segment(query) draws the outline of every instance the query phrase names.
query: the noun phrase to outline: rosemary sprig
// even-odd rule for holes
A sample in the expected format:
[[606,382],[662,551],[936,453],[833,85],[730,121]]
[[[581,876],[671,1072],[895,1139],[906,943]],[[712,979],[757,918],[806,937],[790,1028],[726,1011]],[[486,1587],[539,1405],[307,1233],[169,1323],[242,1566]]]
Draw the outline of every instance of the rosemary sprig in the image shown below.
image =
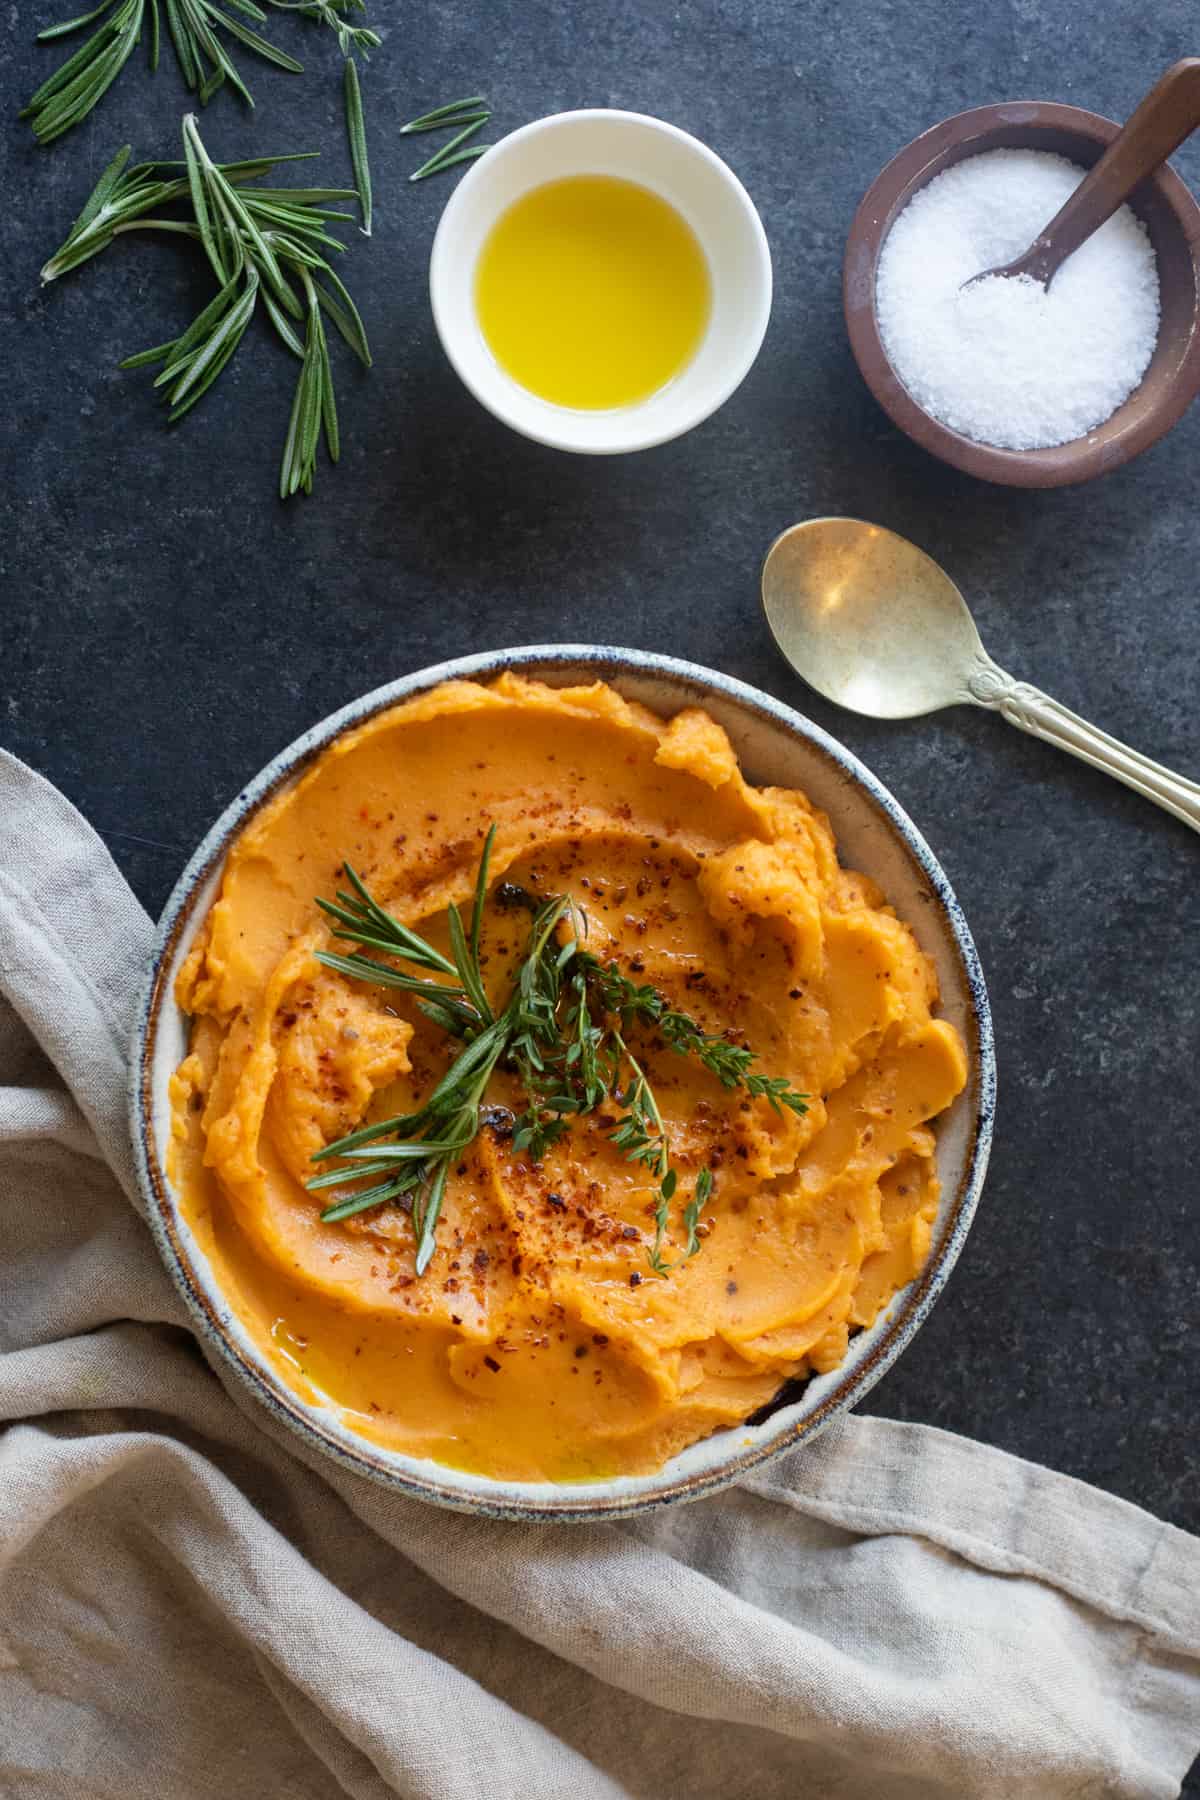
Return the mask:
[[[502,1061],[516,1072],[530,1103],[513,1128],[513,1148],[537,1159],[568,1130],[571,1117],[591,1113],[610,1100],[622,1110],[609,1136],[626,1160],[644,1166],[657,1185],[650,1267],[661,1277],[671,1272],[663,1248],[678,1183],[665,1124],[646,1069],[630,1048],[626,1033],[648,1027],[677,1053],[693,1057],[722,1083],[801,1115],[807,1100],[784,1079],[753,1070],[754,1053],[722,1036],[705,1033],[691,1017],[670,1006],[653,986],[632,983],[612,961],[605,966],[579,946],[579,929],[587,923],[565,894],[540,902],[521,891],[522,903],[535,908],[525,951],[509,998],[498,1014],[485,988],[481,959],[482,924],[496,825],[487,834],[476,879],[469,928],[452,902],[447,909],[451,956],[447,957],[381,907],[349,864],[342,865],[352,889],[316,903],[334,924],[334,935],[361,946],[352,956],[319,950],[318,961],[352,978],[413,993],[426,1016],[466,1043],[424,1106],[411,1114],[375,1122],[324,1147],[312,1160],[344,1159],[308,1180],[312,1192],[367,1181],[374,1184],[336,1200],[320,1217],[333,1223],[391,1200],[411,1203],[418,1246],[417,1274],[429,1266],[448,1167],[477,1135],[485,1087]],[[686,1259],[700,1249],[700,1217],[715,1188],[712,1169],[701,1169],[683,1211]],[[564,942],[556,934],[565,920],[575,930]],[[428,973],[417,975],[394,967],[400,960]],[[363,950],[380,951],[394,960],[383,962]]]
[[[235,353],[260,299],[279,337],[301,364],[282,460],[279,491],[284,499],[299,489],[311,492],[321,430],[332,462],[339,458],[340,438],[323,312],[367,368],[372,361],[361,317],[326,255],[345,248],[328,227],[350,218],[327,203],[353,197],[356,190],[265,188],[251,185],[280,163],[302,159],[309,153],[221,165],[208,158],[194,114],[183,120],[184,163],[129,163],[130,147],[125,145],[111,161],[60,249],[43,265],[42,280],[47,283],[94,256],[127,230],[151,230],[187,236],[201,244],[218,284],[218,292],[179,337],[124,359],[123,369],[163,364],[155,384],[164,390],[175,423],[203,396]],[[163,217],[160,210],[178,204],[185,216]]]
[[[88,115],[122,72],[148,27],[148,63],[152,72],[158,68],[160,37],[160,0],[104,0],[91,11],[39,31],[38,42],[53,42],[102,19],[98,29],[38,88],[22,111],[41,144],[52,143]],[[210,0],[161,0],[168,33],[184,80],[204,106],[226,82],[253,108],[254,100],[230,55],[224,33],[271,64],[293,74],[303,73],[303,65],[243,22],[246,18],[263,25],[270,17],[254,0],[224,0],[240,18]],[[365,11],[365,0],[267,0],[276,11],[293,11],[334,28],[343,57],[377,47],[383,40],[370,28],[353,26],[341,15]]]
[[474,891],[469,937],[464,933],[457,907],[449,908],[453,958],[449,958],[377,904],[353,867],[345,861],[342,868],[354,892],[338,890],[332,902],[318,896],[317,905],[334,923],[334,934],[452,980],[437,983],[396,970],[390,965],[358,953],[348,957],[325,951],[315,952],[318,962],[352,977],[420,994],[419,1009],[453,1036],[467,1036],[495,1021],[485,988],[480,963],[482,919],[496,829],[493,823],[485,840]]

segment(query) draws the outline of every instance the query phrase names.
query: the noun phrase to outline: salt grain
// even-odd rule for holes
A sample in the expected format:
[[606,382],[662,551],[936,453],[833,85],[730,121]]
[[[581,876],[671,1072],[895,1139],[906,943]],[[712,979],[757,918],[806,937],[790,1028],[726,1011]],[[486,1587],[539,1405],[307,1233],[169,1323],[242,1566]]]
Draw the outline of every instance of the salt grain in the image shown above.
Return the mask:
[[1064,158],[1043,152],[1004,149],[973,155],[935,178],[903,210],[883,244],[877,276],[877,316],[884,347],[897,375],[923,410],[975,441],[1018,450],[1054,446],[1080,437],[1107,419],[1138,385],[1153,354],[1159,323],[1159,284],[1155,254],[1145,228],[1126,205],[1067,260],[1046,290],[1030,278],[991,278],[963,287],[979,271],[1009,262],[1026,250],[1084,176],[1084,171]]

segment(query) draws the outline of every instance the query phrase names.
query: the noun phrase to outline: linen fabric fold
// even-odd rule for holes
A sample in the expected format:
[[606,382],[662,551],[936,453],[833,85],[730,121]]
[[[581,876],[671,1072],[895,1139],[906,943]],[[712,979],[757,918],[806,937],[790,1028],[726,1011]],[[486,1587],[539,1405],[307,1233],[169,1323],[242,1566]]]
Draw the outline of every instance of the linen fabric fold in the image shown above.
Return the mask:
[[139,1213],[124,1115],[127,1045],[154,932],[97,837],[60,793],[0,752],[0,1664],[0,1795],[94,1800],[290,1799],[572,1800],[926,1800],[930,1797],[1174,1796],[1200,1742],[1200,1541],[1084,1484],[932,1428],[850,1417],[724,1494],[615,1525],[517,1525],[452,1514],[391,1493],[320,1459],[209,1369]]

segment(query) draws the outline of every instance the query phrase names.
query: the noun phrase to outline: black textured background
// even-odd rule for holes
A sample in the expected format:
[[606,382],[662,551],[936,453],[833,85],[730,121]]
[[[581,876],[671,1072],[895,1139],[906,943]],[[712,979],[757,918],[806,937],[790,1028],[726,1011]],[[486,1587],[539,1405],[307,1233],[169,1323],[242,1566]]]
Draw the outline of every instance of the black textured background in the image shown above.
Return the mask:
[[[39,153],[10,115],[55,58],[29,41],[45,7],[19,9],[1,47],[9,162],[4,259],[6,396],[0,742],[57,781],[99,827],[146,906],[158,910],[192,845],[235,790],[276,750],[320,716],[383,680],[468,648],[596,639],[686,654],[797,702],[872,764],[929,836],[972,921],[993,994],[1001,1068],[1001,1110],[991,1176],[965,1256],[932,1320],[867,1405],[968,1433],[1093,1481],[1194,1530],[1200,1523],[1194,1426],[1199,1379],[1200,1133],[1196,1120],[1200,844],[1191,832],[1114,784],[978,712],[878,727],[811,699],[775,658],[757,609],[759,559],[778,530],[814,512],[856,513],[898,527],[942,560],[967,592],[997,660],[1171,765],[1200,776],[1197,461],[1200,409],[1136,464],[1082,489],[1037,495],[987,487],[941,468],[897,435],[862,388],[839,314],[840,257],[854,205],[881,165],[915,133],[963,107],[1008,97],[1062,98],[1122,118],[1165,65],[1198,46],[1189,0],[1088,8],[1015,0],[979,6],[920,0],[708,0],[679,6],[513,0],[375,6],[387,42],[363,73],[377,197],[376,237],[354,240],[342,270],[366,317],[376,361],[368,377],[336,346],[344,443],[341,468],[321,467],[315,497],[281,507],[273,492],[294,367],[262,327],[181,431],[167,432],[146,372],[119,374],[118,357],[175,333],[209,289],[199,255],[174,240],[125,238],[87,268],[39,292],[37,267],[58,244],[114,147],[131,137],[140,156],[176,156],[186,96],[169,53],[154,81],[133,65],[81,130]],[[403,184],[418,155],[396,129],[405,118],[479,85],[493,98],[493,136],[562,107],[608,103],[656,113],[700,135],[734,166],[760,207],[776,262],[776,312],[757,368],[721,414],[678,444],[621,460],[578,460],[527,444],[484,415],[459,386],[436,343],[424,287],[428,248],[449,181]],[[324,180],[347,179],[336,44],[316,28],[283,16],[268,34],[306,58],[307,74],[291,78],[238,54],[259,103],[252,115],[225,92],[204,113],[203,135],[215,156],[321,147]],[[1177,161],[1200,184],[1200,145]]]

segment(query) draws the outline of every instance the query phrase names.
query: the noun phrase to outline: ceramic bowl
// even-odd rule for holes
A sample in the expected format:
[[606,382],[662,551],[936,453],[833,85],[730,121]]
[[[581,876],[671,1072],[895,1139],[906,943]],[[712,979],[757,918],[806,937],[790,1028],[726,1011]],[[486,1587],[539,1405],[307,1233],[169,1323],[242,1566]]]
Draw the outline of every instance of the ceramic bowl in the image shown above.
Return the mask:
[[1040,102],[1010,102],[974,108],[940,123],[909,144],[887,166],[865,194],[851,226],[844,263],[843,294],[845,316],[853,353],[868,387],[896,425],[927,451],[966,473],[1000,484],[1043,489],[1085,481],[1122,465],[1159,440],[1179,420],[1200,388],[1200,207],[1178,175],[1166,163],[1136,189],[1128,202],[1147,228],[1157,256],[1161,297],[1161,320],[1156,348],[1140,385],[1110,418],[1085,436],[1057,447],[1018,452],[974,442],[930,416],[913,399],[888,361],[875,314],[876,276],[881,249],[894,220],[916,193],[943,171],[968,157],[998,148],[1024,148],[1060,154],[1086,169],[1096,163],[1120,129],[1114,121],[1070,105]]
[[[836,1414],[861,1399],[895,1359],[928,1314],[962,1248],[982,1185],[991,1141],[995,1080],[992,1030],[985,986],[970,932],[944,874],[917,829],[881,783],[845,748],[793,710],[729,677],[685,662],[641,652],[600,647],[542,646],[467,656],[400,679],[361,698],[317,725],[279,754],[225,811],[194,854],[165,908],[132,1046],[131,1121],[139,1178],[157,1245],[208,1346],[283,1425],[348,1469],[414,1496],[480,1514],[531,1519],[603,1519],[704,1495],[812,1436]],[[780,1399],[750,1423],[721,1431],[686,1449],[653,1474],[566,1485],[492,1480],[373,1445],[340,1423],[334,1410],[301,1401],[266,1362],[226,1302],[183,1215],[164,1171],[163,1153],[170,1132],[169,1078],[186,1052],[188,1021],[173,1002],[173,983],[215,896],[227,849],[256,810],[297,778],[339,733],[452,677],[487,680],[507,667],[559,685],[602,678],[665,717],[685,706],[702,705],[727,729],[747,776],[756,783],[801,787],[830,815],[845,862],[874,876],[937,965],[944,1014],[958,1028],[968,1048],[970,1080],[937,1129],[942,1198],[930,1258],[920,1277],[897,1296],[873,1327],[853,1338],[844,1364]]]
[[[557,114],[531,123],[506,137],[470,168],[444,210],[431,250],[430,291],[436,328],[452,365],[473,395],[496,416],[522,434],[551,447],[580,453],[615,454],[649,448],[680,436],[716,411],[742,382],[758,354],[769,318],[772,292],[771,260],[763,227],[747,191],[723,161],[697,139],[664,121],[625,111],[592,109]],[[531,393],[501,368],[484,339],[474,304],[475,272],[481,250],[496,220],[523,194],[550,181],[581,174],[616,176],[642,185],[665,199],[689,223],[705,254],[712,286],[711,312],[705,336],[690,362],[659,391],[638,403],[607,409],[576,409],[553,404]]]

